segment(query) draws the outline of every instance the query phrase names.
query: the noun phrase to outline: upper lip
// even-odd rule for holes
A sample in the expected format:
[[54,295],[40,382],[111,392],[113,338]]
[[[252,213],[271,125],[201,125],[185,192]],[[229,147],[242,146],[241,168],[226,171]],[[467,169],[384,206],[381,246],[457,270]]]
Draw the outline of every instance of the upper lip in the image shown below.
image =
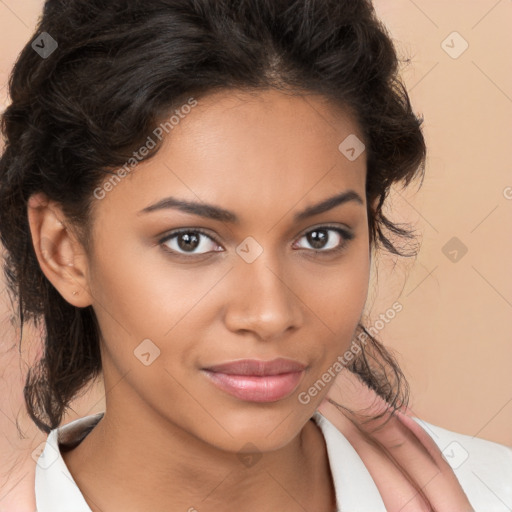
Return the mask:
[[237,360],[208,367],[204,370],[220,373],[235,375],[270,376],[287,373],[298,372],[303,371],[306,367],[305,365],[293,360],[284,358],[278,358],[270,361],[250,359]]

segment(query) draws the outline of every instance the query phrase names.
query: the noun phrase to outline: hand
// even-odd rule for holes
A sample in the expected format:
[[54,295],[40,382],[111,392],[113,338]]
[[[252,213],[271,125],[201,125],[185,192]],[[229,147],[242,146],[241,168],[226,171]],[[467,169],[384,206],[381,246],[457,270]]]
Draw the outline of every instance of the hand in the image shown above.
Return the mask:
[[[387,403],[371,390],[355,375],[347,371],[342,371],[317,410],[340,430],[358,453],[376,484],[388,512],[474,512],[457,478],[434,441],[412,418],[403,412],[397,411],[393,416]],[[384,413],[383,417],[374,421],[368,421],[369,416]],[[335,402],[351,409],[352,413],[337,407]]]

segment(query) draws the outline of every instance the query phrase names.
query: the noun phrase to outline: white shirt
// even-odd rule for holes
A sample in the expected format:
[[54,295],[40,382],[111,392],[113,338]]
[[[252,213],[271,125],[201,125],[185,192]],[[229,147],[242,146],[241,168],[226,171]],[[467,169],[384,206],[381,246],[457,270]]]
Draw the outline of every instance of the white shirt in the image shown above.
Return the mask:
[[[467,496],[476,512],[512,512],[512,449],[503,445],[453,432],[414,418],[435,441],[452,467]],[[104,414],[99,413],[78,419],[51,431],[36,465],[35,486],[37,512],[92,512],[65,464],[58,446],[64,443],[78,444],[94,427]],[[376,485],[358,454],[341,432],[325,417],[316,411],[313,417],[324,435],[336,496],[338,512],[387,512]]]

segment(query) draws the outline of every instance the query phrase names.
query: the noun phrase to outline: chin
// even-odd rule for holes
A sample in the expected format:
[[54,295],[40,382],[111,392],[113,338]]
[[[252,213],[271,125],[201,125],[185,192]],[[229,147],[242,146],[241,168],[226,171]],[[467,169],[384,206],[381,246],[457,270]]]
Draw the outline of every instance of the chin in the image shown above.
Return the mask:
[[[200,424],[201,430],[205,430],[203,439],[210,444],[214,445],[220,449],[237,453],[247,445],[254,445],[261,452],[278,450],[291,442],[300,432],[315,411],[306,410],[304,406],[295,406],[296,410],[290,411],[289,407],[278,408],[274,407],[270,408],[265,403],[265,408],[258,407],[252,404],[250,409],[245,408],[223,413],[221,416],[223,421],[216,421],[209,416],[208,422]],[[251,450],[249,446],[244,449]]]

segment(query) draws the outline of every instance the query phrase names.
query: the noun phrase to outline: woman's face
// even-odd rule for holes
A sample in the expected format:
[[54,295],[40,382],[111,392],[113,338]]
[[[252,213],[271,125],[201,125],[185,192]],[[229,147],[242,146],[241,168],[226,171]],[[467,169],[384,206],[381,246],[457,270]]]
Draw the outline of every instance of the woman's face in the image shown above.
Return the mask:
[[[270,90],[251,96],[241,92],[225,91],[200,100],[174,127],[155,158],[141,163],[93,204],[92,248],[88,256],[87,277],[91,300],[102,334],[102,354],[108,411],[128,410],[139,417],[155,417],[221,449],[237,451],[249,441],[263,451],[281,448],[299,433],[333,383],[332,377],[318,384],[325,372],[336,373],[336,363],[349,347],[366,301],[370,263],[368,225],[365,190],[366,156],[353,142],[363,138],[353,119],[318,96],[294,97]],[[205,369],[239,360],[269,361],[282,357],[305,367],[274,367],[281,376],[255,376],[255,367],[241,365],[250,375],[240,376],[240,367]],[[315,210],[315,206],[350,191],[349,198]]]

